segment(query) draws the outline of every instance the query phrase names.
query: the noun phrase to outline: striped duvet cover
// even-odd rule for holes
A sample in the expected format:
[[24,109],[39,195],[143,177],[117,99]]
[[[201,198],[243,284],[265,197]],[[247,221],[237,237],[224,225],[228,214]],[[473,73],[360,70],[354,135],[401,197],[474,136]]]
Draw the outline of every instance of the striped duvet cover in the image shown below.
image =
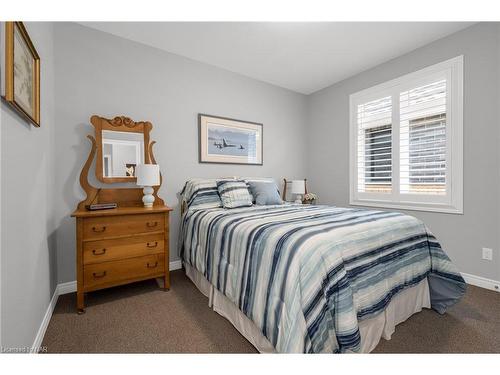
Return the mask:
[[236,304],[241,311],[253,321],[278,352],[304,352],[308,353],[360,351],[359,322],[382,312],[397,293],[428,278],[432,307],[441,314],[465,293],[465,282],[433,236],[422,222],[413,217],[395,212],[308,205],[278,205],[273,206],[257,206],[227,210],[222,208],[202,209],[189,209],[183,217],[180,242],[182,259],[203,274],[211,284]]

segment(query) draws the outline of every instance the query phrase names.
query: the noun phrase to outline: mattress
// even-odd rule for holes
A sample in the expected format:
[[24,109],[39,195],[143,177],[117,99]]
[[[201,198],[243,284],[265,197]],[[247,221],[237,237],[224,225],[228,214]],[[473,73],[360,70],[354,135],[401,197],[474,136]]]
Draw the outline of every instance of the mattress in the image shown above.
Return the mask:
[[[186,266],[195,269],[213,287],[213,298],[230,302],[250,321],[277,352],[292,353],[351,352],[365,352],[373,349],[372,340],[363,340],[364,321],[380,318],[388,328],[386,335],[400,319],[406,319],[408,314],[394,317],[394,321],[387,323],[387,314],[392,314],[390,304],[417,286],[426,285],[431,307],[442,314],[465,293],[465,282],[436,239],[422,222],[411,216],[393,212],[323,206],[295,205],[279,205],[232,209],[189,209],[183,216],[180,239],[182,259]],[[420,301],[409,314],[428,306]],[[407,302],[403,297],[402,311]]]

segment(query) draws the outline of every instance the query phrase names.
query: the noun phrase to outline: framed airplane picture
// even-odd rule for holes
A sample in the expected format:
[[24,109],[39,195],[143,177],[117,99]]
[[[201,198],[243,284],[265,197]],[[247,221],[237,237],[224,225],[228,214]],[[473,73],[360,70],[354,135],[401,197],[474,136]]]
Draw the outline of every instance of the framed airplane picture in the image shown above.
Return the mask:
[[5,100],[25,118],[36,126],[40,126],[40,58],[22,22],[5,22]]
[[199,163],[208,163],[239,164],[251,165],[263,165],[263,124],[239,120],[202,114],[198,114],[199,126]]

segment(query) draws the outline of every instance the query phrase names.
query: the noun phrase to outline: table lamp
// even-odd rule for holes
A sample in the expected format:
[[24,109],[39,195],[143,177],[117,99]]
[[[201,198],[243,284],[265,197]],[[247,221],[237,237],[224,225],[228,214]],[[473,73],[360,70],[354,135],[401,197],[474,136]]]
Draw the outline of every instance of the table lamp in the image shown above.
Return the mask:
[[155,199],[153,195],[154,189],[151,187],[160,185],[160,181],[159,166],[155,164],[140,164],[135,167],[136,169],[137,185],[142,186],[144,194],[142,200],[144,204],[144,207],[152,207]]
[[296,195],[295,203],[302,203],[302,194],[305,194],[305,181],[303,180],[293,180],[291,185],[291,193]]

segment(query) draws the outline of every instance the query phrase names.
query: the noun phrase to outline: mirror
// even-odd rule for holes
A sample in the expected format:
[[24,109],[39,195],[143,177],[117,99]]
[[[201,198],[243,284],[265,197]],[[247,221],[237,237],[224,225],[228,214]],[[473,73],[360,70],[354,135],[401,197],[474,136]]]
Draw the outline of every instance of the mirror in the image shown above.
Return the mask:
[[149,146],[151,146],[149,136],[152,126],[150,122],[134,122],[130,118],[122,116],[118,116],[112,119],[108,119],[98,116],[91,116],[91,122],[95,129],[97,151],[96,168],[95,170],[98,180],[105,183],[132,182],[136,181],[135,169],[138,164],[147,164],[151,162]]
[[139,164],[144,164],[144,134],[140,133],[124,132],[120,131],[102,130],[102,155],[103,177],[107,178],[122,177],[135,178],[135,167]]

